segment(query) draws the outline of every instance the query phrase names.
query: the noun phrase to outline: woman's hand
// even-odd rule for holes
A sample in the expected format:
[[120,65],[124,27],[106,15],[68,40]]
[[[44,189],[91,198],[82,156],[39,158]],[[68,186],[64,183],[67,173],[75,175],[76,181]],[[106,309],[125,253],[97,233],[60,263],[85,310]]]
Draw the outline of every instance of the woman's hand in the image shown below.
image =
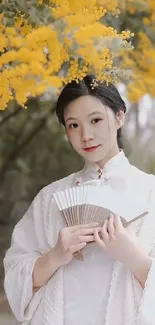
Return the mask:
[[96,242],[107,252],[115,259],[123,263],[128,267],[134,272],[138,267],[140,265],[142,265],[142,261],[144,262],[148,257],[134,232],[132,231],[130,226],[126,228],[123,227],[120,217],[115,215],[110,215],[110,218],[105,220],[104,224],[101,230],[101,238],[96,230],[94,237]]
[[78,251],[84,248],[88,242],[89,243],[94,242],[94,234],[96,230],[97,232],[101,230],[101,228],[97,227],[99,223],[91,223],[89,224],[83,224],[75,226],[70,227],[66,227],[61,230],[60,230],[57,243],[55,247],[54,246],[55,255],[56,255],[59,262],[60,266],[67,264],[73,259],[73,254]]
[[86,244],[94,241],[94,235],[95,231],[101,231],[101,227],[97,227],[99,223],[92,223],[88,224],[84,224],[76,226],[63,228],[59,233],[57,244],[46,253],[37,259],[34,267],[33,274],[33,288],[35,292],[41,287],[47,283],[48,281],[58,269],[61,266],[69,263],[73,258],[73,254],[79,250],[80,250],[86,246]]

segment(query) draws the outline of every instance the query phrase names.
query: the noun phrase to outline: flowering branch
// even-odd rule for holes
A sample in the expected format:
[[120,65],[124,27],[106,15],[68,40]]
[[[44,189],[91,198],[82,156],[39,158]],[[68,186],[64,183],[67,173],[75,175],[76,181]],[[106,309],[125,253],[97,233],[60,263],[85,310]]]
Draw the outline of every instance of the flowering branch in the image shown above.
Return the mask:
[[[29,13],[30,5],[34,2],[39,6],[47,7],[51,14],[51,24],[41,25],[32,26],[24,16],[17,17],[17,12],[13,19],[13,25],[8,27],[8,20],[4,14],[0,14],[0,36],[1,40],[0,49],[0,109],[5,109],[10,101],[15,98],[19,105],[25,106],[27,100],[30,96],[34,97],[43,95],[45,92],[50,90],[52,96],[58,93],[63,85],[73,80],[77,81],[81,79],[88,73],[94,73],[99,81],[116,81],[120,77],[126,73],[126,69],[120,69],[117,65],[117,59],[120,53],[133,48],[129,40],[133,36],[129,31],[125,31],[118,33],[115,29],[100,22],[107,13],[107,9],[101,5],[102,0],[80,0],[79,2],[72,0],[49,0],[47,6],[46,1],[35,1],[29,0],[26,7]],[[111,11],[113,13],[117,11],[116,5]],[[110,6],[110,1],[108,1],[106,6]],[[26,10],[24,5],[22,11]]]

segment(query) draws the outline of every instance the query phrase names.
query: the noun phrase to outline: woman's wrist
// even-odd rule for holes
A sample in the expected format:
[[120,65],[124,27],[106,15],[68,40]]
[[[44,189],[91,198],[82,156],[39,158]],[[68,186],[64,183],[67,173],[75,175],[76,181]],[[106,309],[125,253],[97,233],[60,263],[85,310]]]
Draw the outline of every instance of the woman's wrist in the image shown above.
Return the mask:
[[46,284],[48,281],[54,274],[59,268],[61,265],[61,260],[59,256],[55,247],[49,251],[37,259],[37,260],[34,267],[33,274],[33,288],[39,288]]
[[131,271],[134,275],[143,288],[145,287],[145,283],[147,279],[148,275],[149,272],[152,264],[152,258],[147,255],[143,255],[145,256],[137,257],[136,261],[129,267]]
[[47,256],[47,264],[49,268],[52,266],[53,266],[55,270],[60,269],[58,268],[62,266],[62,257],[58,249],[57,250],[57,245],[55,246],[46,254]]

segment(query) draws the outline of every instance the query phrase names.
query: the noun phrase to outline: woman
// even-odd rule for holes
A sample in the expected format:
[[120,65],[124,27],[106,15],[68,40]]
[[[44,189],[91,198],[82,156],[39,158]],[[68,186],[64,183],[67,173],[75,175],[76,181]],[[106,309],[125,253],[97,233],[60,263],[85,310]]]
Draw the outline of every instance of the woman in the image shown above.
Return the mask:
[[[95,77],[88,74],[80,83],[72,82],[65,87],[59,97],[56,109],[56,113],[60,122],[64,125],[69,141],[73,147],[85,160],[85,166],[81,171],[51,184],[41,190],[22,219],[16,226],[13,233],[11,246],[4,259],[5,275],[5,290],[11,307],[18,320],[25,325],[119,325],[154,325],[155,309],[155,212],[154,202],[155,195],[154,176],[145,173],[132,166],[123,153],[121,141],[121,128],[124,123],[126,107],[116,88],[111,84],[99,83],[97,87],[92,87]],[[65,223],[59,212],[53,196],[54,192],[78,185],[90,184],[110,189],[117,195],[116,208],[120,215],[112,215],[105,222],[101,229],[96,223],[70,227],[66,227]],[[132,223],[130,227],[124,228],[119,216],[128,215],[132,219],[138,212],[148,210],[148,215]],[[73,255],[82,248],[84,256],[84,262],[76,260]]]

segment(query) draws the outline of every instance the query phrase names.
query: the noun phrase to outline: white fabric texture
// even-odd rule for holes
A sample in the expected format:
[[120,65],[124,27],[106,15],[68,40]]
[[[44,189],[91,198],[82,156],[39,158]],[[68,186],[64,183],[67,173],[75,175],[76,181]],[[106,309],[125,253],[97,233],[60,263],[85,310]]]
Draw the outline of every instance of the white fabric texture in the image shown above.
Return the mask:
[[66,267],[64,271],[64,324],[71,325],[83,324],[95,325],[93,324],[102,325],[105,323],[105,318],[111,280],[114,261],[108,255],[104,253],[102,249],[98,247],[94,244],[90,244],[84,251],[84,262],[82,262],[75,260]]
[[[11,247],[7,252],[4,260],[5,276],[5,290],[11,307],[17,319],[24,325],[121,325],[154,325],[155,311],[155,199],[155,179],[153,175],[149,175],[140,171],[129,163],[123,152],[120,153],[108,161],[101,172],[96,164],[87,162],[83,170],[51,184],[40,191],[24,216],[15,228],[12,237]],[[89,245],[84,251],[84,263],[74,259],[67,265],[60,268],[52,277],[45,286],[35,293],[32,292],[32,273],[36,259],[56,244],[59,230],[65,226],[64,221],[59,212],[53,197],[53,193],[70,187],[85,184],[91,184],[97,186],[110,188],[117,193],[118,202],[111,207],[120,215],[136,216],[139,211],[149,210],[149,214],[142,219],[134,222],[132,226],[147,253],[152,257],[152,266],[149,273],[144,291],[131,272],[119,261],[115,261],[94,243]]]

